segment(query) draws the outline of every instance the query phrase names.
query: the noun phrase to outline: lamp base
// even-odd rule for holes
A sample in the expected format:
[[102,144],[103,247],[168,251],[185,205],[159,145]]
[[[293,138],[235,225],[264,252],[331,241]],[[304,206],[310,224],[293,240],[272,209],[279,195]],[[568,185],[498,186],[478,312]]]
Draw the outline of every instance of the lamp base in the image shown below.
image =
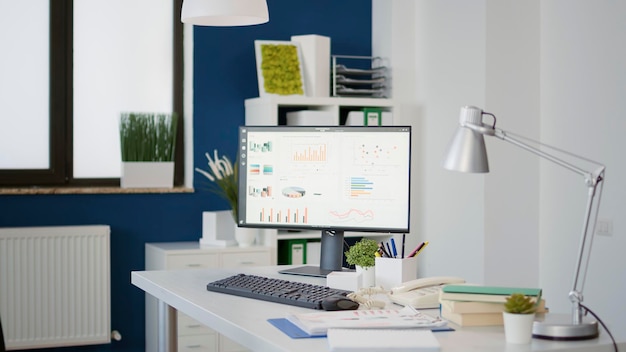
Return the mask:
[[570,316],[558,316],[547,314],[544,321],[534,321],[532,333],[534,338],[550,340],[570,341],[575,340],[585,340],[597,338],[599,334],[598,325],[597,321],[584,321],[579,324],[573,324]]

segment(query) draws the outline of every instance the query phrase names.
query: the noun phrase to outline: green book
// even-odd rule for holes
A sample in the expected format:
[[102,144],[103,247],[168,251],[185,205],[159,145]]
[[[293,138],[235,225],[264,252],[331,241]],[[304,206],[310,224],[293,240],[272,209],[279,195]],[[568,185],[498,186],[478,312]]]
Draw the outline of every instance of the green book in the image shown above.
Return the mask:
[[450,293],[461,293],[480,294],[503,295],[510,295],[514,293],[520,293],[525,295],[534,297],[541,296],[542,290],[538,288],[525,288],[509,287],[493,286],[471,285],[445,285],[442,289],[443,292]]

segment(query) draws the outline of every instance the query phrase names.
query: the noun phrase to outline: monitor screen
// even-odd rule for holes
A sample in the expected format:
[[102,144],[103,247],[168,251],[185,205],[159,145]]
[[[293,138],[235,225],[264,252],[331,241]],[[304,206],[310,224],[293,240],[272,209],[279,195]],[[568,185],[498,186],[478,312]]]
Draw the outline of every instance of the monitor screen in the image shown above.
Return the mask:
[[[344,231],[357,231],[389,233],[405,233],[409,231],[410,158],[411,128],[407,126],[354,127],[348,126],[319,127],[289,126],[242,126],[240,130],[239,157],[239,226],[290,230],[305,229],[320,229],[323,233],[340,234],[342,247]],[[322,236],[322,258],[327,250]]]

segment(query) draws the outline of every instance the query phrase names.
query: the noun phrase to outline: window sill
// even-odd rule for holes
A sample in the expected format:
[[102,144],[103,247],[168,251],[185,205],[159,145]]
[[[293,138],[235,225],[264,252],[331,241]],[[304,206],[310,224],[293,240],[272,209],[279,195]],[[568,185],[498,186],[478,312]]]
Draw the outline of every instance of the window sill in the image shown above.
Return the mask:
[[0,188],[0,195],[33,195],[56,194],[149,194],[186,193],[193,193],[195,189],[185,187],[163,188],[131,188],[109,187],[48,187],[39,187],[25,188]]

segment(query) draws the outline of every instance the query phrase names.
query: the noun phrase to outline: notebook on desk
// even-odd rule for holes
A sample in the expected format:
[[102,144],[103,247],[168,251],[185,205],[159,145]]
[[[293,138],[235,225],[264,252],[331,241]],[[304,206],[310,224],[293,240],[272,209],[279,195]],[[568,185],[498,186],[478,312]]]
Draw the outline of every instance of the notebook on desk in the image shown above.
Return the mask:
[[327,333],[328,337],[329,350],[332,352],[361,352],[366,351],[405,352],[434,352],[440,350],[440,345],[433,332],[427,329],[329,329]]

